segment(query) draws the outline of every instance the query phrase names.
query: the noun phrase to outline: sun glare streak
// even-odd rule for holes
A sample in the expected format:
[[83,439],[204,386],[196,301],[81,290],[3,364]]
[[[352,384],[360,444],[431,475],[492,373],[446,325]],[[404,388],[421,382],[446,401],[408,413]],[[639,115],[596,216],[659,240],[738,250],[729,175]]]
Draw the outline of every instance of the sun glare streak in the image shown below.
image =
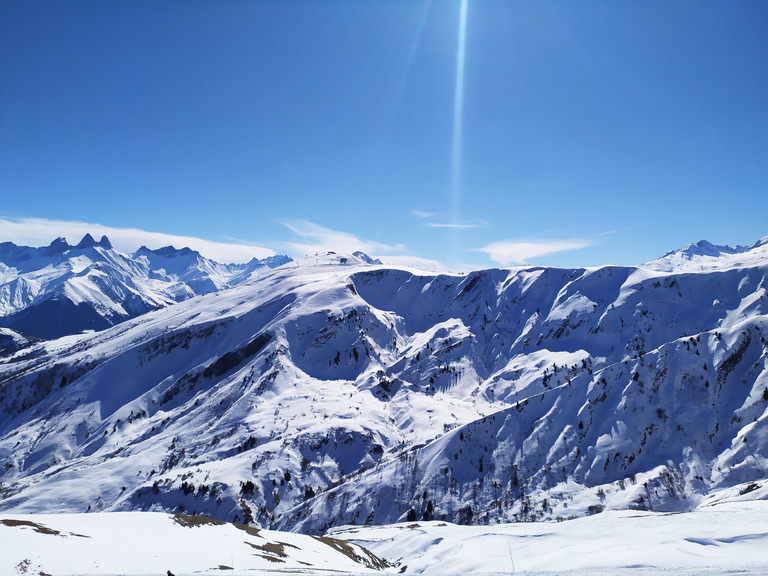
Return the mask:
[[395,94],[396,109],[399,105],[402,100],[414,60],[420,46],[426,21],[432,4],[432,0],[425,0],[413,30],[412,39],[410,46],[396,83]]
[[[461,189],[463,122],[464,78],[467,11],[468,0],[461,0],[460,9],[455,83],[453,117],[452,152],[452,159],[450,205],[450,213],[451,223],[455,225],[459,224],[460,210]],[[454,234],[454,244],[457,244],[456,232]],[[455,252],[459,246],[454,245]]]
[[413,65],[420,47],[424,31],[433,0],[424,0],[416,19],[408,28],[406,39],[406,52],[401,64],[395,70],[391,99],[385,110],[385,125],[383,135],[384,140],[388,145],[392,142],[396,129],[398,119],[404,100]]

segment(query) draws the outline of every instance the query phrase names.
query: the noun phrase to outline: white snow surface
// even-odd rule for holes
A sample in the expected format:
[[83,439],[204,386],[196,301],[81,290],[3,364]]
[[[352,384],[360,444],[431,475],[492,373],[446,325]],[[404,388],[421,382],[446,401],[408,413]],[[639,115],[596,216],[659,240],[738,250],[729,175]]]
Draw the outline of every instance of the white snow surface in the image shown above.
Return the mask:
[[381,560],[356,545],[339,540],[264,530],[217,522],[200,517],[144,512],[124,513],[40,515],[0,515],[0,573],[7,575],[17,574],[94,575],[165,575],[168,570],[178,576],[196,574],[378,574],[385,565]]
[[702,507],[693,512],[672,514],[631,511],[613,511],[559,523],[523,523],[468,527],[434,521],[376,527],[345,527],[334,529],[331,535],[356,543],[385,558],[408,574],[448,575],[459,574],[592,574],[635,576],[662,574],[744,574],[765,575],[768,568],[768,500],[739,502],[725,502]]
[[465,526],[433,521],[370,527],[339,527],[323,538],[216,523],[204,518],[156,513],[45,514],[29,515],[0,513],[0,574],[109,575],[164,575],[169,569],[177,576],[201,574],[266,575],[291,574],[421,574],[441,576],[489,574],[643,576],[662,574],[713,576],[736,574],[761,575],[768,573],[768,500],[722,499],[691,512],[675,514],[632,511],[613,511],[558,523],[527,523]]

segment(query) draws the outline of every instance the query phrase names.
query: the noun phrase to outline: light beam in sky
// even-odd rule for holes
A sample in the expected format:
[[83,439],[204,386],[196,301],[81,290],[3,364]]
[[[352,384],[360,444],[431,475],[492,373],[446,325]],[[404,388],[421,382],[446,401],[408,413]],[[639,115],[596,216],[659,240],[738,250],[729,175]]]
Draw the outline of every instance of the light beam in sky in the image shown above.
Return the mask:
[[[453,117],[452,152],[450,206],[450,216],[451,224],[459,225],[461,186],[463,113],[465,56],[467,12],[468,0],[461,0],[460,9],[455,83]],[[454,257],[458,249],[458,228],[454,228]]]
[[395,97],[396,109],[400,105],[415,57],[419,47],[432,2],[432,0],[426,0],[423,4],[414,28],[413,37],[401,71],[396,82]]

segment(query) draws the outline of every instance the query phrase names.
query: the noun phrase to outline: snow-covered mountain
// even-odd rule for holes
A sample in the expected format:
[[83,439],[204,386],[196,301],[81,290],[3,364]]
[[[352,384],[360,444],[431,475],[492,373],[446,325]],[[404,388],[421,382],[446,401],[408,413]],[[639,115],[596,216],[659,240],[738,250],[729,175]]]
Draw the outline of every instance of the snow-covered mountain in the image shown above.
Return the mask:
[[639,267],[563,269],[536,267],[479,271],[464,275],[439,275],[369,264],[360,257],[335,255],[298,261],[251,277],[236,286],[156,310],[97,333],[73,335],[27,347],[0,360],[0,510],[19,513],[147,510],[198,514],[270,528],[319,533],[333,526],[435,519],[467,524],[578,517],[613,509],[684,511],[721,491],[762,494],[768,469],[768,314],[766,241],[750,249],[711,257],[707,266],[665,269],[669,260]]
[[768,237],[760,240],[751,247],[739,246],[718,246],[704,240],[687,245],[681,249],[669,252],[660,258],[644,265],[644,267],[665,272],[674,272],[695,271],[699,272],[712,271],[726,267],[745,267],[759,264],[764,259],[768,256]]
[[170,246],[156,250],[143,247],[131,255],[115,251],[106,235],[97,243],[89,233],[75,246],[70,246],[64,238],[55,239],[49,246],[37,248],[16,245],[10,242],[0,243],[0,326],[6,329],[5,337],[0,337],[0,350],[17,349],[19,338],[53,338],[90,329],[100,330],[125,320],[199,294],[214,292],[243,282],[256,270],[275,267],[290,261],[287,256],[277,256],[240,265],[217,263],[188,248],[178,250]]

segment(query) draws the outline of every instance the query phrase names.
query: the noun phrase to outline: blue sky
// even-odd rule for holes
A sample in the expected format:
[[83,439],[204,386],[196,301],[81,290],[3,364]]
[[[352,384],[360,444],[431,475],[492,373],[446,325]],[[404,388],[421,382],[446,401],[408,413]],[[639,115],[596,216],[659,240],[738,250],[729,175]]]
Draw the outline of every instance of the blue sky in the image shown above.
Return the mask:
[[[196,242],[217,259],[241,260],[251,254],[287,253],[295,257],[321,250],[363,250],[388,261],[460,269],[527,263],[560,266],[638,264],[703,238],[717,244],[751,244],[768,234],[768,8],[766,1],[531,2],[498,0],[453,0],[52,1],[0,0],[0,240],[44,245],[60,234],[75,242],[80,231],[107,232],[119,248],[130,251],[143,244]],[[466,9],[464,50],[458,54],[462,1]]]

